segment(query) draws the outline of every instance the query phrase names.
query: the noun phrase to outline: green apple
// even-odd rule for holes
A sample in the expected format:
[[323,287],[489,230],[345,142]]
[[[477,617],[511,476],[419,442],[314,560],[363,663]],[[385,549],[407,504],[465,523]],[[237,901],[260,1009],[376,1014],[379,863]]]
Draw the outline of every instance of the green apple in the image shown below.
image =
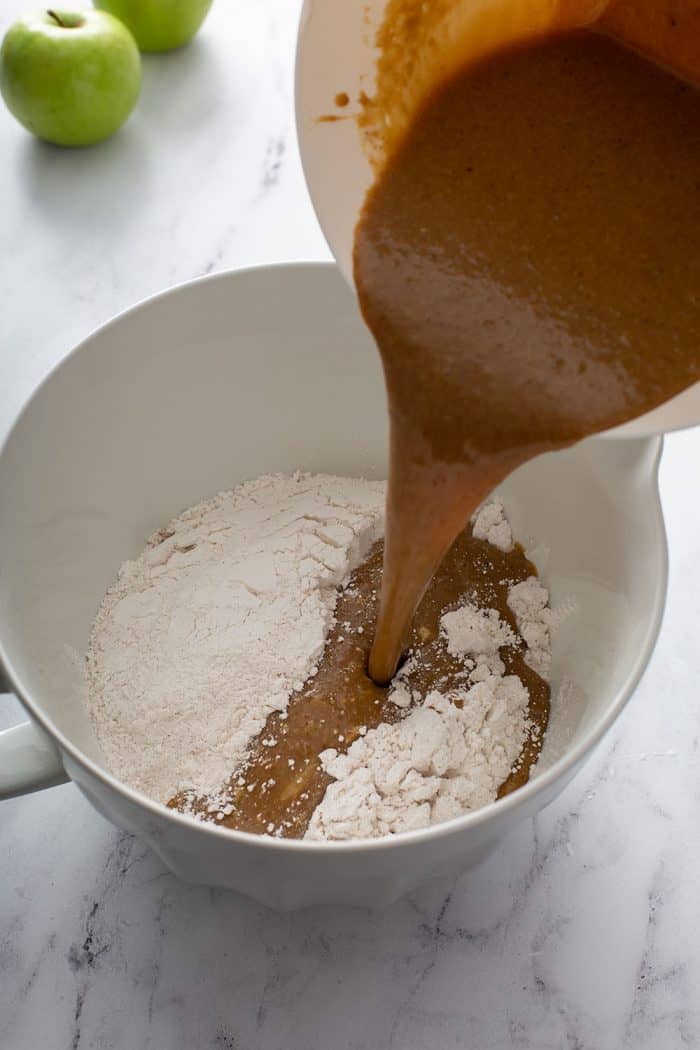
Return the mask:
[[141,81],[141,60],[135,41],[126,27],[111,15],[100,11],[53,8],[20,18],[7,32],[0,49],[0,90],[10,111],[29,130],[44,140],[63,146],[84,146],[103,140],[116,131],[128,118],[138,98]]
[[129,28],[142,52],[163,52],[180,47],[188,42],[197,32],[211,7],[212,0],[94,0],[95,6],[116,16]]

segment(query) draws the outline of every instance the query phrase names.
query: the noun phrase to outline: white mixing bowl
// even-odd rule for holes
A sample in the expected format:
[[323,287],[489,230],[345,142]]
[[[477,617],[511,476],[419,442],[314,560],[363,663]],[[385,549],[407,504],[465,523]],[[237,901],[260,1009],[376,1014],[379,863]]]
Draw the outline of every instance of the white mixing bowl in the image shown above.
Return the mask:
[[[47,377],[18,418],[0,455],[0,548],[1,552],[0,661],[33,721],[0,735],[0,797],[71,779],[106,819],[146,840],[174,872],[188,880],[230,887],[278,909],[329,901],[374,905],[388,903],[434,874],[475,864],[493,849],[514,824],[529,817],[557,796],[620,713],[648,660],[660,625],[666,586],[666,545],[657,487],[660,440],[591,441],[568,453],[546,456],[516,473],[501,490],[516,536],[537,546],[536,559],[555,603],[573,598],[577,609],[554,638],[552,725],[544,759],[525,788],[469,816],[391,839],[335,844],[284,841],[223,830],[172,812],[122,784],[108,771],[83,706],[81,672],[75,654],[84,654],[94,615],[122,560],[137,555],[149,533],[190,504],[262,472],[304,470],[382,477],[386,468],[386,418],[380,362],[347,286],[333,265],[293,265],[242,271],[193,282],[142,304],[96,332]],[[565,698],[558,690],[564,678],[576,683],[576,694]]]

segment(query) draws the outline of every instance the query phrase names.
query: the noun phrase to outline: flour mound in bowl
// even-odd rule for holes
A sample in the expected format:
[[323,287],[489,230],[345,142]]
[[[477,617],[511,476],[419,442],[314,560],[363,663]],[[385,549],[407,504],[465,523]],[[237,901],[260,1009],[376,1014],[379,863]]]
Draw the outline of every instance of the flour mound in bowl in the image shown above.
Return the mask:
[[214,792],[245,757],[248,744],[263,728],[270,712],[284,710],[291,693],[306,680],[322,652],[335,605],[337,588],[382,531],[384,484],[321,475],[265,476],[192,507],[149,538],[146,549],[134,560],[125,562],[99,611],[90,640],[87,662],[89,712],[109,767],[119,779],[164,804],[182,788],[205,794]]
[[483,507],[445,560],[417,613],[406,661],[388,688],[378,687],[366,677],[366,660],[375,624],[380,581],[385,487],[383,483],[302,473],[261,477],[190,508],[150,537],[143,553],[122,566],[96,617],[87,654],[88,708],[109,767],[118,778],[160,802],[219,825],[273,835],[342,840],[394,834],[437,823],[485,805],[526,780],[540,748],[549,710],[548,665],[551,618],[547,592],[513,536],[502,506],[494,501]]

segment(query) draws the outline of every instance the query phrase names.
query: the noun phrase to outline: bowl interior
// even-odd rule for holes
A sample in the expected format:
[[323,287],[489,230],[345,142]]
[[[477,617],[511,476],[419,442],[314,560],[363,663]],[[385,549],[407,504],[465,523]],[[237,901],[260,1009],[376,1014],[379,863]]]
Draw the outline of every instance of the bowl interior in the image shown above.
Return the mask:
[[[17,421],[0,459],[0,542],[3,548],[0,629],[3,656],[31,704],[68,743],[99,764],[100,752],[83,709],[81,663],[95,611],[122,561],[137,554],[149,533],[192,503],[264,472],[304,470],[382,477],[386,468],[386,416],[382,376],[376,350],[357,313],[354,297],[334,266],[302,264],[227,274],[179,288],[127,313],[95,334],[47,379]],[[656,485],[657,440],[622,442],[591,441],[567,453],[542,457],[511,477],[501,492],[517,536],[531,549],[556,604],[571,601],[576,608],[555,635],[553,677],[555,698],[546,761],[552,763],[605,717],[653,639],[665,588],[665,551]],[[576,685],[572,693],[558,689],[565,678]]]

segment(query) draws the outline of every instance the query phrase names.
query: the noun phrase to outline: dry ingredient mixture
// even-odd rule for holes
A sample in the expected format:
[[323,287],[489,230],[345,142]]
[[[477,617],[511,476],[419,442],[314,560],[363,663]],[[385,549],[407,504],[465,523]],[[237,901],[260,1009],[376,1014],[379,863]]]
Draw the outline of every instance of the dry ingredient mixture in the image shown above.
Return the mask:
[[380,483],[300,475],[293,477],[265,476],[193,507],[152,536],[140,557],[123,565],[98,614],[91,637],[87,662],[89,706],[108,763],[121,779],[163,803],[185,786],[203,795],[215,791],[244,759],[248,746],[272,712],[285,710],[290,694],[308,679],[323,651],[340,584],[381,533],[385,487]]
[[546,591],[512,533],[499,503],[488,504],[452,547],[417,611],[406,660],[388,689],[378,686],[366,674],[381,578],[384,484],[329,476],[265,476],[191,508],[152,536],[140,557],[123,565],[96,618],[87,659],[89,709],[109,766],[122,781],[199,818],[246,830],[283,836],[342,839],[394,833],[440,821],[483,805],[526,781],[538,755],[549,713],[548,663],[551,616]]

